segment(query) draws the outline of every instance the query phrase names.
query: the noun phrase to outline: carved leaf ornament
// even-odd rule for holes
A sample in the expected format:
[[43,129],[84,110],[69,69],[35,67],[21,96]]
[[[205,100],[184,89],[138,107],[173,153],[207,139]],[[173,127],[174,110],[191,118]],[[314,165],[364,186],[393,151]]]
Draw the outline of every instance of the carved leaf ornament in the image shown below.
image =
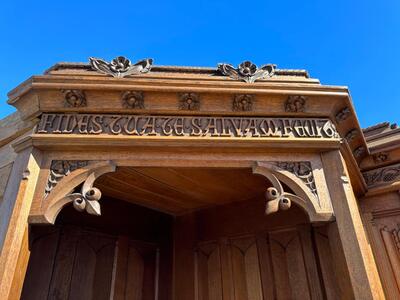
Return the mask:
[[130,60],[123,56],[119,56],[115,58],[110,62],[107,62],[101,59],[92,57],[89,58],[91,67],[97,71],[114,77],[121,78],[132,75],[149,72],[153,63],[153,59],[144,59],[139,61],[134,64],[132,64]]
[[238,80],[244,81],[248,83],[252,83],[259,79],[261,79],[273,76],[275,71],[276,65],[270,64],[264,65],[259,68],[253,63],[250,61],[244,61],[236,68],[229,64],[222,63],[218,65],[218,69],[223,75],[228,76],[233,79]]

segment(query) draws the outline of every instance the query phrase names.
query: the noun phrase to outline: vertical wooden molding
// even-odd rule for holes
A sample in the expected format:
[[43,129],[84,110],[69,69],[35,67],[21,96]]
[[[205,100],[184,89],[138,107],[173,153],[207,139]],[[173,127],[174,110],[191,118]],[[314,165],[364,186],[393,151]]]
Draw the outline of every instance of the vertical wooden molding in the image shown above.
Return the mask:
[[[24,235],[27,229],[29,212],[31,207],[33,196],[38,178],[42,156],[40,150],[29,148],[24,148],[18,155],[11,174],[10,180],[5,193],[4,201],[14,203],[3,244],[1,249],[0,262],[0,299],[9,299],[12,295],[10,294],[12,289],[13,295],[18,295],[21,293],[22,283],[13,282],[17,267],[21,269],[26,269],[28,261],[28,259],[18,260],[26,255],[29,257],[28,253],[20,253],[23,249]],[[23,281],[24,277],[20,273],[19,280]]]
[[326,152],[321,155],[324,166],[324,170],[330,170],[325,174],[336,218],[336,222],[341,242],[346,260],[354,295],[356,299],[384,299],[383,291],[373,255],[362,223],[356,198],[352,189],[344,160],[338,150]]

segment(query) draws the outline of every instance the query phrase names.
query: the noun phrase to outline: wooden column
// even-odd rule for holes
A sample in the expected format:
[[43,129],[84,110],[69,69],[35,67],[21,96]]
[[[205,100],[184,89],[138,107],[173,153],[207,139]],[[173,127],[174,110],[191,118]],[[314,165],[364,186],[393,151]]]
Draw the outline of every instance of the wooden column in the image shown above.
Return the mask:
[[[382,287],[372,252],[362,223],[356,198],[353,191],[345,164],[339,150],[335,150],[322,154],[326,179],[336,218],[336,222],[340,240],[343,250],[354,294],[355,299],[385,299]],[[337,241],[329,241],[333,243]]]
[[5,192],[3,201],[0,210],[1,227],[7,229],[1,244],[0,267],[0,299],[19,299],[26,270],[29,258],[29,251],[27,244],[28,217],[40,169],[41,158],[42,156],[40,151],[30,148],[24,148],[18,155],[15,161],[9,182]]

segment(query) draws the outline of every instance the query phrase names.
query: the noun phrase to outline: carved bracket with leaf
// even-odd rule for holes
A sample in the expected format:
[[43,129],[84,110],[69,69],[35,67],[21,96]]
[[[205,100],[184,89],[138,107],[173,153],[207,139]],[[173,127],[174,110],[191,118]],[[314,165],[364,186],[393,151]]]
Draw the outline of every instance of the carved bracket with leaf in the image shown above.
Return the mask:
[[[40,211],[30,216],[30,223],[47,223],[54,224],[57,216],[64,206],[72,203],[73,207],[79,211],[85,211],[90,214],[95,215],[100,215],[101,213],[100,205],[99,201],[101,197],[101,191],[93,186],[96,179],[105,173],[114,172],[117,166],[111,161],[101,161],[99,162],[90,162],[86,165],[71,171],[60,179],[48,195],[42,201],[42,205]],[[81,186],[80,190],[76,190]]]

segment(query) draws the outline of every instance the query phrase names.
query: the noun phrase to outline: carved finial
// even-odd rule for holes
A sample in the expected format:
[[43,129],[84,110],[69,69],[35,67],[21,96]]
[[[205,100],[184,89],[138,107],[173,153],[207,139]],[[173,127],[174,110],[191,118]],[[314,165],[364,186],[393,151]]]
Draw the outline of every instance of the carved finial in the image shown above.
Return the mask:
[[242,95],[235,95],[233,101],[233,105],[232,107],[233,111],[251,111],[253,107],[254,97],[251,95],[244,94]]
[[74,198],[73,201],[73,206],[76,210],[81,212],[85,211],[90,214],[99,216],[101,215],[101,211],[99,201],[101,197],[101,191],[95,187],[91,187],[85,191],[83,188],[81,193],[75,193],[70,195],[70,197]]
[[306,96],[294,95],[290,95],[286,101],[285,104],[285,111],[288,112],[304,112],[307,98]]
[[80,90],[69,89],[67,90],[61,90],[61,91],[64,95],[64,106],[67,107],[84,107],[87,105],[86,101],[86,97],[84,92]]
[[123,93],[121,97],[123,107],[127,108],[138,109],[144,109],[144,96],[143,92],[133,91],[127,91]]
[[199,110],[200,108],[200,98],[198,94],[196,93],[184,93],[179,95],[179,109],[184,110]]
[[338,123],[343,121],[347,119],[350,116],[351,112],[349,108],[347,107],[346,107],[340,111],[336,114],[336,120]]
[[101,59],[91,57],[89,58],[92,68],[97,71],[115,77],[122,78],[127,76],[132,75],[149,72],[151,68],[153,61],[152,59],[147,59],[141,60],[132,65],[130,60],[123,56],[119,56],[115,58],[110,62],[107,62]]
[[222,74],[230,77],[236,80],[241,80],[250,83],[252,83],[259,79],[263,79],[264,78],[273,76],[275,71],[276,65],[270,64],[265,65],[259,68],[255,64],[250,61],[244,61],[235,68],[232,65],[223,63],[218,64],[218,69]]

